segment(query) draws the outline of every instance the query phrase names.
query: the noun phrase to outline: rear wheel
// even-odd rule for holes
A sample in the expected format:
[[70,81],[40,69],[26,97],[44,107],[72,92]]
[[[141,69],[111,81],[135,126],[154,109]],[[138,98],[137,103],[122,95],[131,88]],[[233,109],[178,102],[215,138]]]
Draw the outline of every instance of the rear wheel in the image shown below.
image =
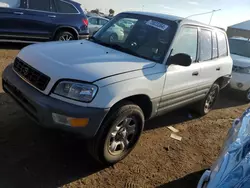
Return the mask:
[[250,89],[246,91],[245,94],[245,98],[246,102],[250,102]]
[[202,116],[208,114],[212,109],[219,95],[220,87],[217,83],[214,83],[211,88],[207,95],[206,95],[205,99],[204,99],[198,103],[197,103],[196,107],[196,111]]
[[55,40],[58,41],[65,41],[76,40],[75,36],[70,32],[66,31],[61,31],[63,32],[60,32],[56,35]]
[[126,157],[133,149],[136,145],[138,141],[143,130],[144,124],[144,116],[142,110],[137,105],[130,103],[120,104],[115,110],[112,110],[104,122],[102,126],[98,132],[96,136],[89,144],[89,150],[91,155],[99,161],[104,164],[110,165],[118,162]]

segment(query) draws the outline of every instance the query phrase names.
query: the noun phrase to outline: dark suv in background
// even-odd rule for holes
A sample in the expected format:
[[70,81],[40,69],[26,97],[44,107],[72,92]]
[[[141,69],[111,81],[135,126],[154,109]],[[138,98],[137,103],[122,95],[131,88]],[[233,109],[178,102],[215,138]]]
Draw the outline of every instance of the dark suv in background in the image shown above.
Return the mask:
[[89,33],[88,26],[88,20],[79,3],[69,0],[0,0],[0,40],[23,41],[42,41],[57,40],[61,41],[68,40],[74,40],[88,38]]

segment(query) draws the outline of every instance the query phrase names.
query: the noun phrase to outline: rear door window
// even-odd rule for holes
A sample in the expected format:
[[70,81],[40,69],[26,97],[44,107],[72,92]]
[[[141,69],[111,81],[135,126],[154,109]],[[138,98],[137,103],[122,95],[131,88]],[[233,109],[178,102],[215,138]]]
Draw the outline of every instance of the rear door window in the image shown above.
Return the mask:
[[60,0],[58,0],[57,3],[57,7],[59,12],[62,13],[78,13],[78,12],[75,7],[71,4]]
[[198,37],[198,30],[197,28],[189,27],[184,27],[186,28],[182,28],[177,38],[174,43],[173,47],[172,56],[177,54],[179,53],[183,53],[187,54],[191,57],[193,62],[196,60],[197,55]]
[[215,32],[214,31],[212,35],[213,39],[212,37],[213,43],[213,51],[212,58],[217,58],[218,56],[218,47],[217,36]]
[[211,60],[212,58],[212,32],[208,30],[201,29],[200,36],[200,61],[204,61]]
[[92,25],[98,25],[98,19],[96,18],[89,18],[89,23]]
[[21,0],[0,0],[0,7],[7,8],[19,8],[21,4]]
[[99,19],[99,25],[105,25],[108,21],[103,19]]
[[50,0],[29,0],[28,3],[28,8],[34,10],[46,11],[50,11]]
[[218,43],[219,53],[219,57],[227,56],[228,54],[227,42],[225,34],[221,32],[217,32]]

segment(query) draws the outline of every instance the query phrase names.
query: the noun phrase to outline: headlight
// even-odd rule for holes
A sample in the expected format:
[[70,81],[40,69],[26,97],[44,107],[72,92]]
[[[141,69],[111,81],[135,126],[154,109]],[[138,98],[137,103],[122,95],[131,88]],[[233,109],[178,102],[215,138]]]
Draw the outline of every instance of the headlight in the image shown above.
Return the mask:
[[91,102],[95,96],[97,92],[98,89],[97,86],[90,84],[80,83],[69,81],[61,81],[56,87],[53,92],[54,93],[61,96],[72,99],[84,102]]
[[246,74],[250,74],[250,67],[243,67],[237,66],[233,66],[233,72],[241,73]]

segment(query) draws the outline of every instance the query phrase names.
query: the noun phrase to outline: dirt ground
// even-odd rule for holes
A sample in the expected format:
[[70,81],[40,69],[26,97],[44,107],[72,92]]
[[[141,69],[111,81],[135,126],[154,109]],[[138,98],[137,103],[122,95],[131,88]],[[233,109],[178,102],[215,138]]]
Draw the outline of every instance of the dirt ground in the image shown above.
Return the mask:
[[[115,187],[124,188],[149,187],[172,188],[191,188],[196,186],[199,179],[204,170],[208,168],[214,162],[218,155],[227,132],[235,118],[241,115],[248,105],[242,103],[235,97],[227,97],[232,95],[225,91],[221,96],[214,110],[207,116],[200,118],[191,113],[192,118],[189,117],[189,111],[185,109],[176,111],[161,117],[156,118],[147,122],[144,133],[141,138],[139,143],[133,152],[123,161],[111,167],[104,167],[98,164],[90,157],[86,151],[85,141],[78,138],[74,135],[54,130],[48,130],[40,127],[30,120],[11,98],[0,89],[0,188],[8,188],[65,187],[69,188],[86,187]],[[4,43],[0,45],[0,77],[3,70],[14,58],[23,46],[19,44],[6,44]],[[179,134],[184,139],[180,142],[170,138],[171,131],[166,127],[171,125],[180,130]]]

